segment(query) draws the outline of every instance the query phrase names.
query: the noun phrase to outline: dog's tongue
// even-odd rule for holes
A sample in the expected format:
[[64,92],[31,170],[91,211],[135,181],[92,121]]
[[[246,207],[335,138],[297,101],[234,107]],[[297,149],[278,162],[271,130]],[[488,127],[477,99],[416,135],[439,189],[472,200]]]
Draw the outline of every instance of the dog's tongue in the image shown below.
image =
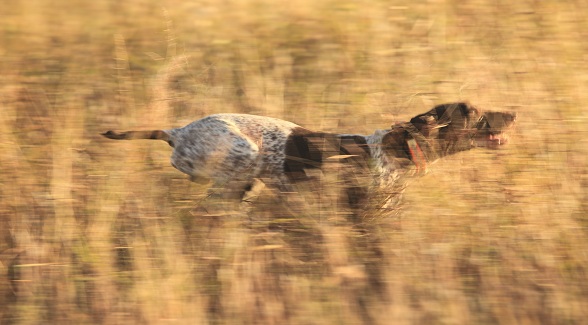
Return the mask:
[[502,140],[500,136],[496,135],[492,135],[492,134],[488,136],[488,141],[494,142],[495,144],[499,145],[501,144],[501,140]]
[[489,135],[487,139],[488,145],[488,146],[492,148],[496,148],[500,146],[505,145],[508,143],[508,137],[507,137],[503,135]]

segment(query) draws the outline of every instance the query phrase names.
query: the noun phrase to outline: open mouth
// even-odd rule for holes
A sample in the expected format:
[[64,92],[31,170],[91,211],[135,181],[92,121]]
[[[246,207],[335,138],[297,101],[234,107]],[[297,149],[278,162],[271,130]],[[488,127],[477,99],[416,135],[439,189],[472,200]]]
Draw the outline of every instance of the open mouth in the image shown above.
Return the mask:
[[509,138],[505,131],[510,130],[516,121],[516,114],[512,113],[492,112],[486,112],[478,121],[475,127],[478,131],[478,134],[476,138],[476,146],[496,149],[508,143]]
[[476,139],[476,146],[481,147],[485,147],[493,149],[496,149],[502,146],[507,144],[509,140],[507,135],[503,133],[499,134],[491,134],[478,139]]
[[495,135],[491,134],[490,136],[489,134],[487,141],[489,141],[491,143],[495,143],[498,145],[505,144],[508,142],[508,138],[506,136],[502,135]]

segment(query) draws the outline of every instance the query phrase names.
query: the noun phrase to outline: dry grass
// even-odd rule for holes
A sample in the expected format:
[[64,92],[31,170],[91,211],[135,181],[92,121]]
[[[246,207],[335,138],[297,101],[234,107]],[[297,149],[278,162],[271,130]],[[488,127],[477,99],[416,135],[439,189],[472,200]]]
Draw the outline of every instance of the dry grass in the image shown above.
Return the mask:
[[[588,102],[588,75],[585,70],[587,4],[583,1],[440,1],[391,3],[379,1],[197,1],[33,1],[3,3],[0,24],[0,277],[0,324],[70,323],[287,324],[582,324],[588,315],[587,194],[588,115],[582,104]],[[336,175],[327,174],[323,183],[284,198],[268,190],[248,209],[204,197],[205,189],[189,182],[169,165],[169,148],[163,143],[106,141],[97,135],[107,129],[171,128],[214,112],[244,112],[285,118],[311,128],[328,131],[367,133],[427,110],[432,104],[466,99],[482,107],[518,111],[520,119],[515,142],[502,151],[472,151],[453,156],[434,165],[430,174],[409,183],[402,211],[369,211],[358,221],[336,207]]]

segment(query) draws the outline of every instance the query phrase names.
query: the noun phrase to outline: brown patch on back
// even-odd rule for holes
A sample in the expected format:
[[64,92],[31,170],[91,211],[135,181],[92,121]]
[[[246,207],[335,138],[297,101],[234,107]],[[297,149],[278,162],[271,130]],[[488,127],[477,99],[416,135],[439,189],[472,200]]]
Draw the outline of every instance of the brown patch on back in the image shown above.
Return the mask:
[[369,148],[364,137],[354,135],[344,136],[320,132],[315,132],[302,128],[295,128],[286,141],[285,150],[286,158],[284,162],[284,170],[291,180],[307,179],[304,169],[321,168],[326,158],[342,155],[348,156],[361,165],[365,165],[365,159],[369,154]]
[[318,140],[324,139],[324,134],[315,132],[302,128],[295,128],[286,140],[285,150],[286,158],[284,162],[284,170],[290,179],[295,180],[305,179],[306,175],[303,169],[310,168],[320,168],[323,161],[323,153],[321,150],[321,145]]

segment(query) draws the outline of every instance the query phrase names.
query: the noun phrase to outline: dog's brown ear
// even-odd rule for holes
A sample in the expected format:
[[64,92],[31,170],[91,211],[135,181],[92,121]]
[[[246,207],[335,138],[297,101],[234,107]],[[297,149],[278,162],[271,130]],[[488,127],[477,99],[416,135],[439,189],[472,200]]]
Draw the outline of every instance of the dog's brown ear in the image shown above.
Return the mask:
[[405,128],[397,126],[387,133],[386,133],[382,139],[382,146],[387,155],[391,155],[398,158],[410,158],[407,152],[406,143],[408,138],[410,137],[405,129]]
[[412,118],[410,122],[414,125],[419,132],[428,138],[434,136],[435,130],[439,128],[437,119],[436,115],[428,114],[423,114],[416,117]]
[[458,102],[454,103],[449,103],[436,106],[434,109],[436,112],[438,117],[437,121],[438,127],[444,127],[452,124],[453,127],[461,129],[471,127],[470,123],[471,125],[476,121],[479,114],[478,110],[470,104],[466,102]]
[[469,104],[466,104],[466,106],[464,110],[462,110],[462,114],[465,118],[465,127],[468,129],[474,128],[479,119],[481,115],[481,112],[475,107]]
[[475,125],[479,118],[480,114],[477,108],[466,102],[456,102],[438,105],[426,113],[415,116],[410,121],[424,136],[429,138],[438,136],[436,130],[450,126],[455,129],[464,129],[471,128]]
[[388,157],[393,159],[403,167],[405,167],[411,163],[415,165],[417,172],[425,172],[427,167],[428,161],[433,161],[436,159],[436,155],[428,141],[415,129],[416,128],[408,123],[403,126],[398,126],[386,134],[382,140],[382,145],[385,153]]

